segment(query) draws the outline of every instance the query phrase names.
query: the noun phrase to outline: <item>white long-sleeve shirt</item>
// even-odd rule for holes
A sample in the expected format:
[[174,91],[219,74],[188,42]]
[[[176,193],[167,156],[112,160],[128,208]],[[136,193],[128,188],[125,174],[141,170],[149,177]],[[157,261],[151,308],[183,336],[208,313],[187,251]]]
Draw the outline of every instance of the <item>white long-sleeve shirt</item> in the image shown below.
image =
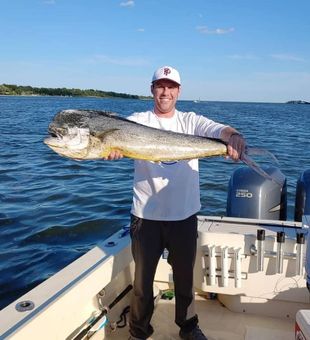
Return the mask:
[[[199,168],[198,159],[186,160],[168,162],[155,162],[135,160],[134,184],[133,189],[133,200],[131,212],[134,215],[141,218],[153,220],[164,220],[168,221],[177,220],[182,220],[198,212],[201,208],[200,199],[199,176]],[[225,125],[215,122],[193,112],[181,112],[176,110],[173,118],[160,118],[152,111],[141,112],[132,114],[128,119],[152,127],[176,132],[210,137],[219,138]]]

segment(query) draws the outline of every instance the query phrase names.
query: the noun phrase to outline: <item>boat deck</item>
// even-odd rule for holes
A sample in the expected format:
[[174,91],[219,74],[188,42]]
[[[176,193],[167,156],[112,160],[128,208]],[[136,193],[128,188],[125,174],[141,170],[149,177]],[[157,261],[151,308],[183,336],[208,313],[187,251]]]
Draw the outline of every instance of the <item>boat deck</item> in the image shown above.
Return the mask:
[[[269,317],[258,316],[247,314],[231,312],[216,299],[207,299],[201,295],[196,295],[196,311],[199,317],[199,323],[200,327],[209,340],[256,340],[260,339],[269,340],[290,340],[294,338],[294,320]],[[180,339],[178,335],[178,328],[174,321],[174,299],[170,300],[166,300],[160,299],[156,307],[152,322],[155,332],[149,339],[154,340],[171,340]],[[109,326],[105,331],[101,331],[91,338],[95,339],[102,339],[105,332],[105,339],[117,340],[123,340],[128,339],[129,334],[128,327],[120,328],[113,332],[109,332]]]

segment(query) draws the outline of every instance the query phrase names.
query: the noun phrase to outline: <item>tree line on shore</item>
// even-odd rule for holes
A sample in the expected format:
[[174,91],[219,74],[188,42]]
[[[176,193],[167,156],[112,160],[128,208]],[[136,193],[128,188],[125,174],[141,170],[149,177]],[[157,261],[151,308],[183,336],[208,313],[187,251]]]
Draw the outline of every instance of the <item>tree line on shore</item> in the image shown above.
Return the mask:
[[149,99],[149,97],[143,96],[134,95],[123,93],[119,93],[111,91],[105,91],[90,89],[80,90],[82,89],[56,88],[33,87],[31,86],[23,86],[8,84],[2,84],[0,87],[0,95],[21,95],[47,96],[67,96],[76,97],[80,96],[89,97],[114,98],[139,99]]

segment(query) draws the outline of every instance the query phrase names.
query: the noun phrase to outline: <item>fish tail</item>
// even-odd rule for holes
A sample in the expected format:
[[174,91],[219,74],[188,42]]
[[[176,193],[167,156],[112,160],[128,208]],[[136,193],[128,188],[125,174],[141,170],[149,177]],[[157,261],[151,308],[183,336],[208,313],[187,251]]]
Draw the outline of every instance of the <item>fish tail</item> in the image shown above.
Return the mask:
[[275,155],[269,151],[264,149],[259,148],[247,147],[246,150],[246,155],[254,155],[267,156],[272,159],[273,163],[279,165],[279,162]]
[[243,153],[241,156],[240,160],[250,167],[252,169],[257,173],[263,177],[273,182],[282,187],[283,183],[279,181],[276,177],[270,175],[263,170],[254,160],[249,157],[247,153]]

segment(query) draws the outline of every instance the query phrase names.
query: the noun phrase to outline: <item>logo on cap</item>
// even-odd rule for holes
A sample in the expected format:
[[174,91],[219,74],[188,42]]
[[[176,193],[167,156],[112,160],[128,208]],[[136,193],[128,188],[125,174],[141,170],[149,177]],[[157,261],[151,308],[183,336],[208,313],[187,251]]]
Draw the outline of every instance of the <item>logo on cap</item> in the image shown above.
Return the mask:
[[165,76],[169,76],[167,75],[171,73],[171,72],[170,68],[164,68],[164,72]]

